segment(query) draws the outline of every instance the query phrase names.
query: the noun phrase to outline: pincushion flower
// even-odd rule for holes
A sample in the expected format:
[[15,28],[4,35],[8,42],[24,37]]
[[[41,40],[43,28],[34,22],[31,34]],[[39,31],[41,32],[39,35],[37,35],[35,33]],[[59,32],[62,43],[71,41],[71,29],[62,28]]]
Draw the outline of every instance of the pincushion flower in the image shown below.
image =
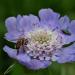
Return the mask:
[[[28,43],[20,46],[18,49],[19,51],[18,55],[17,52],[17,48],[13,49],[8,46],[7,45],[3,48],[6,53],[11,57],[17,60],[22,64],[26,66],[31,69],[35,70],[45,68],[49,66],[54,61],[58,62],[59,63],[64,63],[68,62],[75,61],[75,44],[73,43],[72,45],[64,47],[64,45],[69,44],[70,44],[70,43],[75,41],[75,20],[71,21],[69,19],[67,16],[60,17],[60,14],[56,13],[51,9],[47,8],[49,9],[41,9],[39,12],[39,19],[38,17],[31,14],[29,15],[25,15],[21,16],[19,15],[16,17],[10,17],[6,19],[5,24],[8,32],[5,35],[5,39],[7,39],[7,40],[12,42],[17,43],[18,40],[22,38],[26,38],[28,41]],[[65,30],[68,31],[69,34],[64,34]]]

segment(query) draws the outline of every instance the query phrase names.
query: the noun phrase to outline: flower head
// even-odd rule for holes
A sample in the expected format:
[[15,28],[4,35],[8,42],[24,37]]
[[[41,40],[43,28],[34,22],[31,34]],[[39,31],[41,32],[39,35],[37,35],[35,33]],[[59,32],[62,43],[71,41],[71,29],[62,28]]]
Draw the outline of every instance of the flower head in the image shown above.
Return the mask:
[[[60,16],[57,12],[56,14],[52,9],[41,9],[39,12],[39,19],[38,17],[31,14],[30,15],[26,15],[22,16],[18,15],[17,17],[10,17],[6,19],[5,24],[8,31],[5,35],[5,39],[9,40],[7,41],[15,42],[17,46],[17,49],[13,49],[7,46],[4,47],[4,51],[7,52],[8,55],[13,58],[17,60],[24,65],[26,65],[28,68],[36,70],[36,69],[45,68],[49,66],[52,62],[53,61],[57,61],[59,63],[63,63],[68,62],[75,61],[75,44],[70,45],[72,46],[64,47],[65,44],[70,44],[70,43],[75,41],[75,28],[74,30],[75,26],[75,22],[74,20],[70,22],[68,17],[67,16],[61,17]],[[66,29],[70,35],[64,33],[65,31]]]

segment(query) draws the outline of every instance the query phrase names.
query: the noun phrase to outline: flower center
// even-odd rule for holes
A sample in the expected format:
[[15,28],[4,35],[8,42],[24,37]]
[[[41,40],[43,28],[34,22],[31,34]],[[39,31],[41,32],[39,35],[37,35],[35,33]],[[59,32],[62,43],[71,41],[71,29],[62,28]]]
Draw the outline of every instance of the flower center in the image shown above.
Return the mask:
[[30,49],[25,52],[30,56],[30,57],[34,59],[45,60],[50,60],[52,55],[55,51],[60,50],[60,49],[62,46],[62,38],[57,32],[43,29],[37,29],[33,31],[28,33],[29,43],[28,42],[27,47]]

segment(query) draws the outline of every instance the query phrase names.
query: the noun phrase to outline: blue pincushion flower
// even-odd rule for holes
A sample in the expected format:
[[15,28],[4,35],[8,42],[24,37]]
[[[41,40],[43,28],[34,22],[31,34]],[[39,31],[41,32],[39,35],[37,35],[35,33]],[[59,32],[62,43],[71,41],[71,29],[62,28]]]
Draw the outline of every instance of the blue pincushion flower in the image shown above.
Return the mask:
[[[7,39],[7,40],[15,43],[19,46],[17,50],[16,48],[14,49],[13,49],[7,46],[4,47],[4,51],[11,57],[17,60],[22,64],[28,67],[28,68],[36,70],[39,69],[45,68],[49,66],[52,62],[53,61],[57,61],[59,63],[64,63],[68,62],[75,61],[75,45],[74,43],[69,46],[64,47],[64,45],[69,44],[70,44],[70,43],[75,41],[75,20],[71,21],[69,19],[67,16],[59,17],[61,16],[57,13],[56,13],[51,9],[41,9],[39,12],[39,19],[38,17],[31,14],[29,15],[25,15],[21,16],[19,15],[16,17],[10,17],[6,19],[5,24],[8,31],[5,35],[5,39]],[[25,42],[27,41],[21,41],[22,39],[26,39],[28,41],[27,44]],[[69,34],[66,34],[65,31],[68,31]],[[18,42],[19,40],[19,44]],[[18,50],[18,53],[17,51]]]

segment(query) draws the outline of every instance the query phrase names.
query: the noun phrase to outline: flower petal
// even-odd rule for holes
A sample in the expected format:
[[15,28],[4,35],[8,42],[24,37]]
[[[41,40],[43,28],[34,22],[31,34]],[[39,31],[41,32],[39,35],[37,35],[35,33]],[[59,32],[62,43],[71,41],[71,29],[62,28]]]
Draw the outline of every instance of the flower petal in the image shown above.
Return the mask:
[[10,57],[14,58],[20,62],[22,64],[28,67],[28,68],[36,70],[37,69],[44,68],[48,67],[51,63],[50,61],[44,61],[36,60],[32,59],[31,61],[31,59],[28,55],[23,53],[20,53],[17,55],[16,56],[17,52],[16,50],[11,48],[7,46],[6,45],[3,49]]
[[69,25],[69,31],[70,33],[75,35],[75,20],[72,20],[71,23],[71,25]]
[[42,61],[34,59],[32,59],[29,63],[25,64],[28,68],[35,70],[42,69],[42,68],[46,68],[52,63],[49,61]]
[[31,14],[30,13],[29,17],[31,21],[31,24],[36,24],[34,25],[39,24],[39,18],[38,17]]
[[58,21],[60,16],[58,13],[53,12],[53,10],[49,9],[41,9],[39,12],[39,16],[41,21],[43,24],[43,25],[47,26],[51,29],[53,30],[58,28],[59,26],[58,22],[59,23]]
[[75,41],[75,35],[63,35],[63,39],[62,37],[63,41],[63,45],[66,44],[68,44]]
[[37,69],[49,67],[47,66],[51,64],[51,62],[49,61],[44,61],[36,60],[32,59],[31,61],[31,59],[28,55],[23,53],[20,53],[17,55],[16,56],[17,52],[16,50],[11,48],[7,46],[6,45],[3,49],[10,57],[14,58],[20,62],[22,64],[26,66],[31,69],[37,70]]
[[55,58],[58,63],[64,63],[68,62],[75,61],[75,44],[74,46],[66,47],[68,48],[63,48],[62,51],[55,53]]
[[5,24],[7,28],[8,32],[11,32],[16,30],[16,18],[14,17],[10,17],[6,19]]
[[31,69],[37,70],[37,69],[49,67],[47,66],[50,64],[52,63],[49,61],[41,61],[36,59],[32,59],[26,54],[20,53],[22,54],[17,55],[16,59],[22,64],[26,66]]
[[6,33],[5,35],[5,39],[7,39],[9,41],[16,43],[16,42],[19,37],[21,37],[22,32],[21,34],[21,32],[17,32],[13,31],[13,32]]
[[31,59],[30,58],[27,54],[21,53],[19,53],[16,57],[16,58],[19,62],[23,64],[23,62],[25,66],[26,63],[29,63]]
[[36,16],[32,15],[28,15],[30,16],[23,16],[23,17],[20,22],[19,28],[21,28],[21,31],[26,32],[31,31],[34,27],[37,23],[38,25],[39,20]]
[[17,51],[16,50],[9,47],[8,46],[4,46],[3,50],[11,57],[14,58],[16,58]]
[[60,27],[62,30],[67,29],[70,24],[70,20],[69,20],[68,16],[64,16],[60,18],[59,21]]
[[53,10],[48,8],[49,9],[41,9],[39,12],[39,16],[42,21],[47,21],[48,22],[49,21],[56,20],[61,16],[57,13],[53,12]]
[[17,23],[18,22],[21,20],[22,16],[20,15],[18,15],[16,19],[17,19]]

